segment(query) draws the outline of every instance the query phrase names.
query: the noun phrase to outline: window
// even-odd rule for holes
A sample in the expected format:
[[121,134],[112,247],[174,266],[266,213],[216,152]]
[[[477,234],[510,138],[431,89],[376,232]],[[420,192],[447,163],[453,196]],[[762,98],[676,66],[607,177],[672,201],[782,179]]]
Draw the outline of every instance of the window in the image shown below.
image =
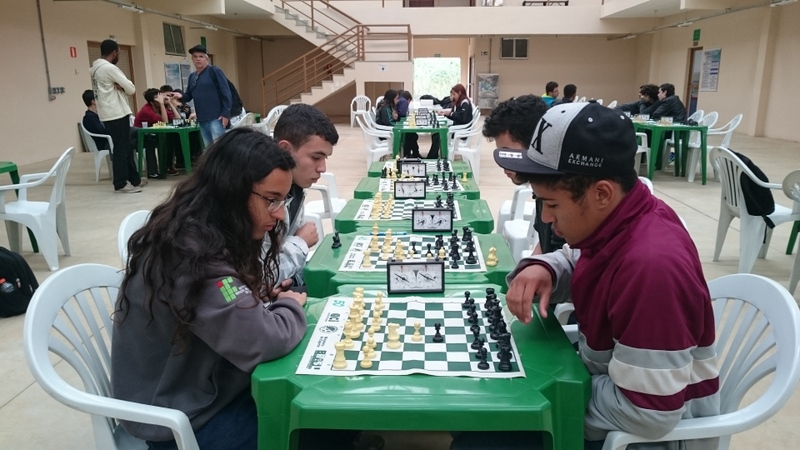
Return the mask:
[[528,38],[501,38],[501,52],[500,59],[528,59]]
[[183,36],[183,30],[181,26],[165,23],[163,23],[164,41],[166,54],[185,56],[186,51]]

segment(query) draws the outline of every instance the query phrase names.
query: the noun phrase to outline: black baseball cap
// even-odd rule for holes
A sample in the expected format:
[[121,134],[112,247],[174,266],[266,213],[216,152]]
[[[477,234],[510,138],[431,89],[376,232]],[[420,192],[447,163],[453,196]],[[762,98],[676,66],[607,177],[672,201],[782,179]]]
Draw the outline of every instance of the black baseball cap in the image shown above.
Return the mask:
[[513,149],[502,148],[494,150],[494,158],[497,164],[505,169],[519,173],[548,175],[577,174],[601,177],[609,177],[629,175],[634,173],[635,154],[638,146],[633,125],[630,119],[621,112],[603,106],[592,101],[587,103],[570,103],[557,105],[549,109],[538,123],[527,152]]
[[188,53],[193,55],[195,53],[200,52],[206,54],[208,54],[207,49],[204,45],[200,44],[199,44],[197,45],[196,45],[190,49],[189,49]]

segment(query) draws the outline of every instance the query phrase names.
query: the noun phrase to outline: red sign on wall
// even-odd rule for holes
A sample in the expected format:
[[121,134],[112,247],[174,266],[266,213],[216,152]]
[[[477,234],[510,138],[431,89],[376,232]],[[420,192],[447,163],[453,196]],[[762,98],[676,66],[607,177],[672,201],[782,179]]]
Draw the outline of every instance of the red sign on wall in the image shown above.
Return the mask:
[[75,47],[70,47],[69,49],[70,57],[73,58],[77,58],[77,48]]

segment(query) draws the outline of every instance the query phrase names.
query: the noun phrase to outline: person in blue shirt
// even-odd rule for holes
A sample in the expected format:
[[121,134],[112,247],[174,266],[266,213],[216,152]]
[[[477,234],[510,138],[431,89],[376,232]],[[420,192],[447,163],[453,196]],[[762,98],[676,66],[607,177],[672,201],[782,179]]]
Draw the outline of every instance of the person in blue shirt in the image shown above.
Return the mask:
[[[109,135],[99,118],[97,111],[95,98],[93,90],[86,90],[82,95],[83,101],[87,109],[82,120],[82,124],[87,131],[94,134]],[[109,150],[108,141],[105,139],[92,137],[96,144],[98,150]]]
[[549,106],[553,106],[554,103],[558,97],[559,93],[559,85],[556,81],[551,81],[546,84],[545,93],[541,97],[544,102]]
[[188,50],[197,71],[189,75],[187,88],[182,97],[183,102],[188,102],[193,100],[202,137],[206,146],[224,134],[229,122],[232,102],[232,95],[224,72],[216,66],[209,64],[209,59],[206,47],[202,45],[197,45]]

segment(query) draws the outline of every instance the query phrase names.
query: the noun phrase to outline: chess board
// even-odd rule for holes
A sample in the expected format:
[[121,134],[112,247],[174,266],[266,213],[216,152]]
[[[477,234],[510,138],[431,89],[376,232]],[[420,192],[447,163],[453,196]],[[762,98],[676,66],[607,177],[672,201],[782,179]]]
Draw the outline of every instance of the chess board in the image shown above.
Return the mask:
[[[296,374],[338,376],[367,375],[402,375],[419,373],[437,376],[461,376],[481,378],[508,378],[525,377],[525,372],[518,358],[519,354],[512,335],[510,339],[511,350],[510,371],[501,371],[498,367],[499,361],[497,343],[490,335],[488,317],[483,305],[484,300],[477,298],[475,303],[478,316],[479,336],[486,341],[488,370],[478,369],[479,360],[471,346],[474,336],[461,298],[425,298],[417,297],[395,298],[383,298],[384,308],[381,327],[373,335],[376,356],[372,360],[372,368],[366,369],[359,366],[364,354],[360,350],[367,343],[369,336],[365,331],[354,340],[351,348],[343,352],[348,365],[343,369],[333,369],[333,362],[336,352],[334,344],[344,339],[344,326],[348,319],[353,298],[348,296],[334,296],[329,298],[311,337],[298,367]],[[398,323],[400,349],[391,349],[386,345],[388,336],[387,323]],[[374,298],[366,298],[361,316],[366,330],[370,328]],[[433,341],[435,323],[442,324],[440,331],[444,342],[438,343]],[[414,342],[412,338],[416,321],[420,323],[421,342]]]
[[[344,257],[339,271],[348,272],[356,271],[361,272],[386,272],[387,262],[395,257],[394,252],[398,241],[402,241],[407,254],[412,247],[412,242],[417,251],[412,257],[405,256],[403,260],[416,261],[421,261],[429,259],[434,259],[437,255],[435,248],[436,235],[423,235],[405,234],[401,235],[393,235],[389,245],[390,251],[385,253],[381,251],[386,236],[378,236],[378,243],[379,251],[370,253],[371,266],[363,267],[364,251],[369,248],[372,236],[368,235],[361,235],[355,236],[353,242]],[[444,262],[446,272],[485,272],[487,268],[477,237],[472,237],[475,248],[474,255],[477,261],[475,264],[465,264],[468,254],[465,248],[467,243],[459,240],[461,258],[458,262],[458,268],[454,269],[450,267],[449,246],[450,235],[445,232],[443,236],[445,252]],[[426,258],[428,244],[430,244],[434,258]]]
[[[378,217],[372,217],[373,200],[366,200],[362,202],[353,220],[412,220],[412,210],[415,208],[436,208],[436,200],[424,200],[408,199],[406,200],[395,200],[388,217],[385,217],[387,201],[383,201],[382,208]],[[453,220],[457,221],[462,219],[458,202],[456,199],[454,206]],[[443,200],[440,208],[444,208],[446,203]]]
[[[426,165],[426,172],[429,176],[435,173],[440,173],[444,172],[447,173],[452,172],[452,163],[448,160],[429,160],[425,161]],[[384,165],[384,169],[391,170],[396,173],[396,161],[392,160],[388,160]]]
[[[448,181],[448,190],[444,189],[442,180],[440,179],[438,184],[434,186],[432,176],[426,186],[426,192],[456,192],[465,190],[459,179],[456,180],[456,189],[452,189],[452,181]],[[383,192],[394,193],[394,180],[381,177],[379,185],[379,192]],[[424,178],[405,178],[401,181],[415,181],[424,180]]]

